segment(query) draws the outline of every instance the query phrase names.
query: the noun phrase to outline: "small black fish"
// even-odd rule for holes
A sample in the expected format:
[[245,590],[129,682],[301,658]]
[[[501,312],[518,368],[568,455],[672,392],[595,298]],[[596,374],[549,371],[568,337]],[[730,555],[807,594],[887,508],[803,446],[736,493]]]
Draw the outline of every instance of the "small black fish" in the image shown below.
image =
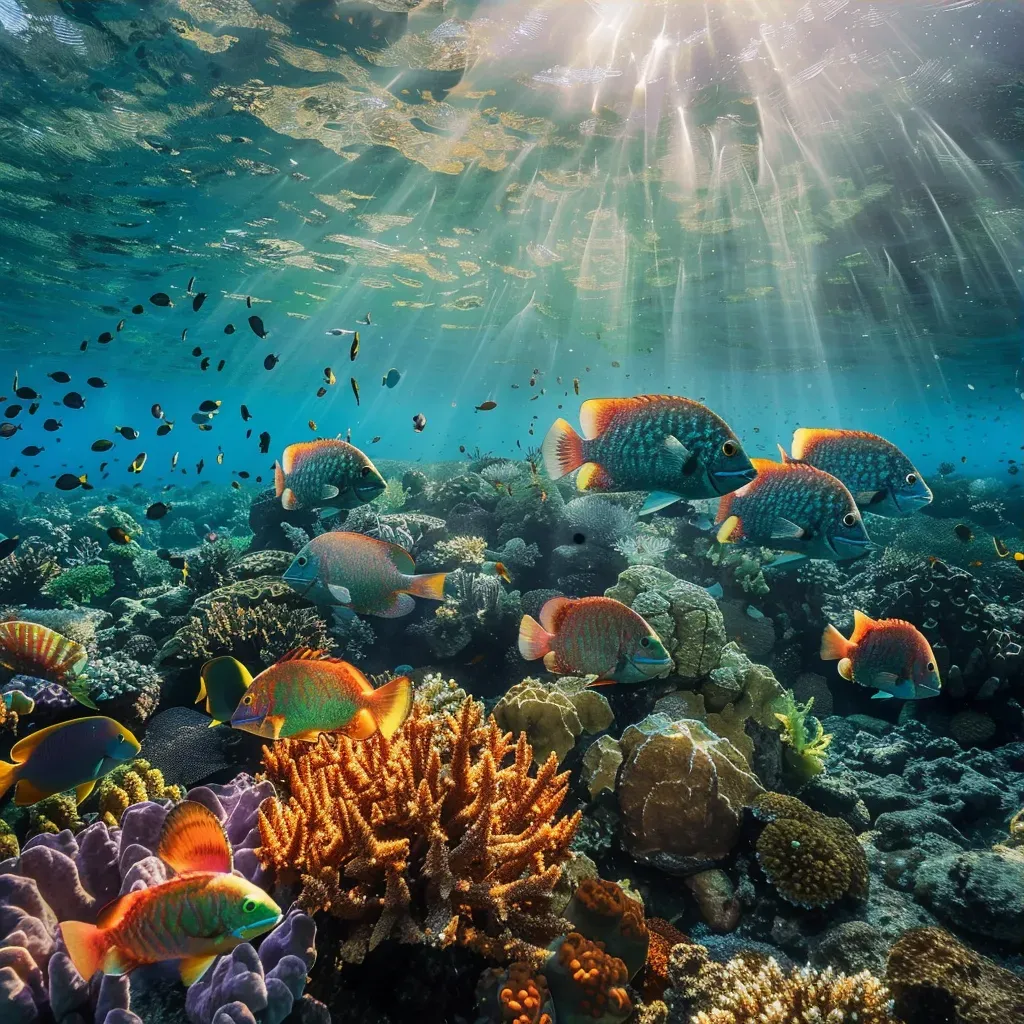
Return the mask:
[[56,382],[62,384],[68,383],[71,379],[70,375],[63,371],[55,371],[46,375]]
[[85,407],[85,401],[79,393],[73,391],[66,394],[62,401],[65,406],[72,409],[81,409]]
[[259,450],[261,454],[268,454],[271,441],[271,435],[265,431],[259,435]]
[[968,543],[974,540],[974,535],[971,527],[966,524],[960,523],[955,526],[953,531],[958,540],[964,543]]
[[212,412],[218,409],[222,403],[220,400],[204,400],[199,406],[199,410],[202,412]]
[[252,304],[252,300],[250,295],[246,297],[246,302],[247,308],[251,308]]
[[207,297],[207,293],[203,292],[199,292],[193,299],[192,306],[194,312],[198,312],[201,308]]
[[107,382],[98,377],[88,377],[87,382],[91,387],[99,389],[107,387]]
[[147,508],[145,514],[147,519],[154,520],[158,520],[164,517],[170,510],[171,506],[161,502],[155,502]]
[[83,340],[80,344],[80,351],[85,352],[88,347],[88,340]]
[[422,413],[418,413],[413,416],[413,424],[415,432],[422,432],[425,428],[427,421],[426,417]]
[[143,452],[137,455],[132,461],[128,468],[129,472],[138,474],[142,472],[147,460],[147,453]]
[[250,476],[249,471],[238,471],[238,476],[243,479],[248,479]]
[[194,275],[189,278],[187,286],[187,294],[192,294],[193,288],[195,281],[195,277]]
[[124,328],[126,321],[122,319],[118,321],[116,327],[116,331],[121,332]]
[[993,536],[993,544],[995,552],[998,558],[1003,559],[1009,556],[1010,552],[1009,548],[1004,542]]
[[353,340],[350,347],[350,361],[355,361],[358,355],[360,346],[360,338],[359,333],[357,330],[354,334]]
[[239,490],[241,486],[237,480],[234,480],[230,482],[233,489]]
[[184,342],[187,338],[188,328],[183,328],[181,334],[181,341]]
[[123,528],[116,526],[111,526],[106,532],[109,538],[115,543],[125,545],[131,543],[131,537]]
[[40,396],[35,390],[30,387],[24,386],[26,387],[19,387],[15,392],[16,396],[24,400],[31,400],[38,399]]
[[245,404],[242,404],[240,408],[242,420],[245,422],[249,421],[252,417],[252,415]]
[[[0,542],[0,559],[4,559],[13,553],[20,543],[20,536],[16,535],[15,536],[6,538]],[[12,470],[12,476],[15,474]],[[15,471],[18,469],[15,466]]]
[[169,296],[165,293],[161,292],[157,292],[150,296],[150,302],[154,305],[161,307],[167,307],[174,306]]
[[19,415],[23,408],[21,405],[15,404],[8,407],[4,411],[4,416],[9,419],[15,418]]
[[154,418],[159,419],[164,419],[164,412],[160,404],[156,403],[151,406],[151,414]]
[[49,418],[44,421],[43,427],[45,431],[54,432],[62,428],[62,421],[54,418]]
[[29,409],[28,408],[29,415],[35,415],[39,408],[39,402],[34,402],[30,404]]
[[0,423],[0,438],[10,438],[18,431],[22,429],[20,425],[8,422]]
[[33,457],[41,453],[45,450],[43,447],[32,445],[23,448],[21,454],[24,456],[29,457]]
[[115,426],[114,431],[122,436],[125,440],[136,440],[139,436],[139,432],[134,428],[130,426]]
[[113,336],[111,332],[103,332],[98,336],[97,341],[100,344],[108,344],[113,340]]
[[58,489],[66,491],[73,490],[81,486],[86,489],[92,489],[85,474],[79,476],[72,473],[66,473],[58,477],[55,484]]
[[379,436],[375,436],[371,439],[371,443],[378,443],[381,439],[382,438],[378,435]]
[[276,366],[279,361],[279,356],[274,354],[268,354],[265,358],[263,364],[266,370],[271,370]]
[[138,304],[133,306],[131,312],[135,315],[139,315],[144,313],[144,305]]
[[253,315],[248,318],[249,325],[254,334],[261,339],[266,337],[267,335],[262,319],[258,315]]
[[200,458],[200,459],[196,466],[196,474],[200,475],[205,465],[204,459]]
[[166,436],[173,428],[173,421],[166,421],[157,428],[156,432],[157,436]]
[[93,442],[90,449],[94,452],[104,452],[109,450],[114,446],[113,442],[108,439],[104,439],[100,438]]
[[231,335],[235,332],[235,328],[233,324],[229,323],[224,327],[223,332],[226,335]]
[[246,440],[251,439],[252,433],[252,428],[248,428],[245,435]]
[[179,570],[185,570],[187,567],[187,562],[184,556],[180,555],[168,555],[167,560],[168,564]]
[[202,351],[201,347],[197,346],[193,348],[191,353],[193,357],[198,357],[202,355]]
[[222,359],[218,363],[217,368],[217,372],[221,372],[224,368],[226,364],[226,360]]
[[317,389],[316,396],[317,398],[321,398],[325,396],[328,390],[322,386]]
[[206,371],[209,367],[211,362],[210,357],[206,356],[201,360],[200,367],[202,371]]
[[12,478],[16,477],[20,472],[20,467],[14,466],[9,473],[9,477]]
[[350,385],[356,401],[358,407],[360,404],[360,392],[358,383],[355,377],[350,377]]

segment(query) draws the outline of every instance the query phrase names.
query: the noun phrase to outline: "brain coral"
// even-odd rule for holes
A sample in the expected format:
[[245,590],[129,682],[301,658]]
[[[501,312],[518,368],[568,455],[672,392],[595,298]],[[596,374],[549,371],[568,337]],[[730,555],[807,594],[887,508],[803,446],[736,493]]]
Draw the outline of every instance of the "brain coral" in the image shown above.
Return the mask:
[[754,815],[768,823],[758,840],[756,848],[759,862],[769,880],[788,902],[808,908],[823,907],[848,895],[858,899],[867,898],[869,879],[866,855],[855,834],[846,822],[814,811],[797,798],[777,793],[763,793],[754,803]]
[[620,774],[617,794],[623,818],[625,844],[633,856],[667,870],[684,874],[703,869],[729,853],[738,839],[744,806],[749,806],[764,791],[742,754],[733,745],[696,720],[673,721],[667,716],[657,713],[626,729],[621,740],[625,758]]

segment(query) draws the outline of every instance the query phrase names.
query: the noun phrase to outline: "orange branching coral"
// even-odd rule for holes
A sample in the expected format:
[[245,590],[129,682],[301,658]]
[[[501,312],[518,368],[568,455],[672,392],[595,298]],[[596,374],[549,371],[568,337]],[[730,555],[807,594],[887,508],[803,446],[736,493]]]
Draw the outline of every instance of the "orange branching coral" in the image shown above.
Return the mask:
[[659,918],[647,918],[646,923],[650,938],[647,958],[642,986],[642,994],[645,1001],[649,1003],[662,998],[670,983],[668,968],[669,957],[673,947],[682,944],[690,944],[689,938],[666,920]]
[[559,1019],[565,1012],[570,1020],[589,1017],[598,1020],[625,1020],[632,1012],[632,1003],[627,990],[630,974],[624,962],[608,953],[603,942],[590,940],[577,932],[570,932],[565,936],[546,970],[547,976],[558,1011]]
[[607,950],[626,964],[630,977],[638,972],[646,961],[648,945],[648,935],[642,903],[629,897],[617,883],[597,878],[583,879],[565,911],[565,916],[579,932],[602,942]]
[[499,960],[528,959],[562,929],[549,906],[580,817],[557,817],[568,788],[568,774],[558,774],[557,758],[551,757],[531,775],[533,753],[524,735],[514,744],[491,717],[485,723],[480,705],[466,698],[455,714],[440,716],[418,702],[403,727],[389,741],[377,734],[362,742],[341,735],[323,736],[316,745],[287,740],[263,749],[266,773],[288,797],[265,800],[259,815],[261,845],[256,852],[264,866],[275,868],[282,880],[302,881],[298,902],[306,911],[325,911],[354,925],[344,956],[355,960],[387,938],[445,946],[459,941]]
[[546,979],[543,974],[537,974],[529,963],[517,962],[509,966],[506,980],[498,992],[498,999],[502,1024],[553,1024],[553,1018],[547,1011],[550,1007],[550,998]]

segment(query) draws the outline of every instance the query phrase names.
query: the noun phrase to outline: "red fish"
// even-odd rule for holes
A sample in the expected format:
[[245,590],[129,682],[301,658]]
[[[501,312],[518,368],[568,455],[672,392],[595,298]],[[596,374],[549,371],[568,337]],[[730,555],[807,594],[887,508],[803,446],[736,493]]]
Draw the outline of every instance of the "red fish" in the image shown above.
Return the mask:
[[82,672],[87,661],[87,652],[82,645],[45,626],[25,621],[9,621],[0,623],[0,665],[12,672],[31,675],[65,687],[80,702],[93,709],[97,706],[91,699],[82,680]]
[[281,909],[266,892],[232,871],[232,852],[224,829],[217,817],[202,804],[186,801],[173,808],[165,820],[156,853],[176,874],[163,883],[126,893],[101,910],[95,924],[66,920],[60,926],[65,945],[78,973],[88,981],[98,969],[108,975],[123,975],[140,966],[168,960],[178,960],[181,979],[188,987],[203,976],[218,956],[271,929],[282,919]]

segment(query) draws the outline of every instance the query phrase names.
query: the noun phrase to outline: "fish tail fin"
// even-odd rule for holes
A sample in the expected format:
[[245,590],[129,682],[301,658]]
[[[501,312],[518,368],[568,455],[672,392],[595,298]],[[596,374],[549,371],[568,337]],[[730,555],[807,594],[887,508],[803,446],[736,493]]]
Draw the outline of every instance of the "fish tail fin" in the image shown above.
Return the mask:
[[406,720],[412,705],[412,689],[410,680],[404,675],[393,679],[375,690],[369,696],[369,710],[377,724],[378,729],[385,739],[390,739]]
[[742,519],[735,515],[729,515],[722,521],[716,537],[719,544],[735,543],[743,537]]
[[286,477],[284,471],[279,462],[275,462],[274,467],[274,483],[276,496],[280,498],[285,490],[286,484]]
[[545,468],[549,477],[553,480],[559,479],[578,468],[585,462],[583,439],[565,419],[559,418],[552,425],[544,439],[541,450]]
[[79,921],[66,921],[60,924],[61,933],[69,955],[78,973],[87,981],[101,968],[106,950],[105,932],[95,925]]
[[524,615],[521,621],[518,642],[519,649],[523,658],[527,660],[536,660],[542,658],[551,651],[551,642],[553,635],[546,630],[532,616]]
[[68,691],[74,699],[83,705],[93,710],[100,710],[98,706],[90,695],[90,690],[87,677],[81,675],[68,686]]
[[17,780],[18,776],[18,765],[4,761],[0,761],[0,799]]
[[444,601],[444,588],[447,573],[426,574],[414,575],[409,578],[408,588],[407,592],[417,597],[440,601]]
[[820,649],[820,656],[822,660],[837,660],[845,658],[853,645],[830,623],[826,627],[822,637]]

